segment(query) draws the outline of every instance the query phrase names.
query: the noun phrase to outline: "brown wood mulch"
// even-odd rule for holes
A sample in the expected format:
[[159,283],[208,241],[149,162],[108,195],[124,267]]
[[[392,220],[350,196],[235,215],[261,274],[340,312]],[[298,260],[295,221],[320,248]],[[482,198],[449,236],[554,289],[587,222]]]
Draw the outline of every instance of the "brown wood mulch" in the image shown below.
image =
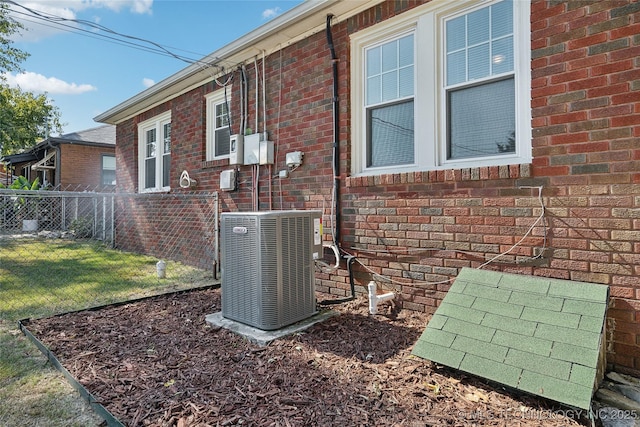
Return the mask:
[[298,334],[279,339],[264,347],[257,346],[227,330],[213,327],[205,322],[205,315],[220,311],[220,290],[208,289],[165,295],[127,304],[30,321],[27,328],[53,351],[63,365],[112,414],[127,426],[441,426],[489,425],[494,426],[561,426],[586,424],[584,415],[535,397],[506,390],[498,385],[439,366],[411,355],[411,348],[426,326],[429,315],[408,311],[396,312],[388,306],[384,315],[369,316],[367,302],[361,299],[330,308],[341,313]]

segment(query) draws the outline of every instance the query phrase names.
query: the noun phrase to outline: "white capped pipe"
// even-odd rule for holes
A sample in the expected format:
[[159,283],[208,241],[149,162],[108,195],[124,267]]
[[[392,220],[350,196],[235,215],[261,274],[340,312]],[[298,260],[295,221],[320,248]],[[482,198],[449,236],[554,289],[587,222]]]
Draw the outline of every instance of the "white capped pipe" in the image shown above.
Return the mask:
[[166,276],[166,265],[165,261],[161,260],[156,263],[157,271],[157,277],[160,278],[165,278]]
[[393,299],[395,296],[395,292],[390,292],[383,294],[377,294],[377,286],[374,281],[370,281],[368,285],[369,306],[369,310],[370,314],[377,314],[377,307],[378,303]]

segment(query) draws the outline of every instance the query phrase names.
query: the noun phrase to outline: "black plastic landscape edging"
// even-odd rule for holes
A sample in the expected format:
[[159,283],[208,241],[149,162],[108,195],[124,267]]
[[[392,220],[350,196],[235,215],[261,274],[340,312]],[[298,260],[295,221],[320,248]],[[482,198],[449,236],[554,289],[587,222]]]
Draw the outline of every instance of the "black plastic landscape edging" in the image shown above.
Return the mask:
[[64,366],[60,363],[55,354],[48,349],[44,344],[29,331],[24,322],[28,323],[28,319],[18,321],[19,328],[24,335],[45,355],[52,366],[62,373],[65,378],[75,390],[79,392],[83,399],[87,401],[93,411],[105,420],[108,427],[127,427],[116,418],[101,404],[97,400],[82,384],[78,382]]
[[[31,319],[27,318],[18,321],[18,326],[20,330],[43,354],[48,360],[54,368],[61,372],[66,379],[70,384],[90,406],[92,410],[106,422],[108,427],[127,427],[114,416],[80,383],[76,380],[73,376],[60,362],[54,353],[49,350],[46,345],[42,342],[30,332],[27,326]],[[112,307],[120,306],[159,297],[199,290],[220,288],[220,283],[216,284],[153,295],[143,297],[131,300],[124,301],[72,311],[65,313],[55,315],[50,317],[58,317],[74,313],[85,311],[96,311]]]

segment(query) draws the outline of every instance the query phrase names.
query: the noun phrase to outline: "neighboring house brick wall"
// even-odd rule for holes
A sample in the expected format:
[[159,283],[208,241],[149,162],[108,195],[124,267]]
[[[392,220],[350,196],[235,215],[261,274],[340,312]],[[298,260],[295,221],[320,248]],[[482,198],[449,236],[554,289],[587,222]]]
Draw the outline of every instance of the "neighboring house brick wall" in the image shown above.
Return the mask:
[[102,187],[101,177],[102,163],[102,154],[106,154],[111,155],[115,154],[115,148],[99,148],[92,146],[77,144],[59,144],[61,158],[60,173],[60,184],[63,188],[90,189],[96,189]]
[[[434,312],[461,267],[478,267],[488,259],[517,245],[509,254],[486,267],[511,272],[607,284],[611,288],[612,303],[608,319],[608,360],[615,366],[640,373],[640,142],[640,2],[531,2],[533,163],[528,164],[350,178],[350,114],[349,35],[424,2],[389,1],[333,26],[333,39],[339,59],[340,131],[340,226],[342,249],[358,255],[355,278],[358,285],[366,285],[373,272],[396,280],[389,286],[400,293],[397,303],[405,309]],[[267,131],[276,144],[276,165],[260,168],[260,209],[323,209],[328,218],[331,210],[333,124],[331,66],[325,35],[321,32],[266,57],[267,103]],[[187,169],[202,191],[218,191],[220,171],[230,168],[226,161],[204,161],[205,95],[215,89],[213,82],[118,125],[118,185],[127,192],[137,188],[137,123],[172,108],[172,188],[177,188],[180,170]],[[251,166],[239,167],[240,190],[221,194],[222,211],[251,210]],[[333,274],[317,273],[317,290],[330,294],[347,295],[350,281],[344,267]],[[271,179],[284,165],[284,153],[299,150],[304,152],[304,164],[287,179]],[[526,239],[519,242],[541,213],[537,189],[520,188],[542,186],[548,230],[538,225]],[[255,73],[249,64],[249,111],[255,111]],[[545,241],[547,248],[541,261],[517,262],[536,254]],[[233,86],[233,99],[239,99],[237,74]],[[238,103],[233,104],[233,114],[237,127]],[[253,128],[256,117],[250,116],[248,125]],[[327,233],[333,225],[324,220]]]

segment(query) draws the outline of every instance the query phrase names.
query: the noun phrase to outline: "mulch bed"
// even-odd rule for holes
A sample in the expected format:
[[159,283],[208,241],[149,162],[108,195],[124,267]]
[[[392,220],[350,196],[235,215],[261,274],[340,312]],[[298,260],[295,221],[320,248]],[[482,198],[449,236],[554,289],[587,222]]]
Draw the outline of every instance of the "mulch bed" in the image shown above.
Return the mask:
[[259,347],[225,329],[212,327],[205,322],[205,315],[220,311],[220,290],[208,289],[172,294],[116,306],[30,321],[27,326],[58,358],[65,368],[98,399],[107,410],[127,426],[440,426],[490,425],[495,426],[563,426],[585,424],[575,413],[539,398],[509,391],[480,379],[438,366],[410,355],[411,348],[424,329],[429,315],[407,311],[396,312],[389,308],[387,314],[370,316],[365,299],[331,307],[341,313],[301,333],[277,340],[265,347]]

